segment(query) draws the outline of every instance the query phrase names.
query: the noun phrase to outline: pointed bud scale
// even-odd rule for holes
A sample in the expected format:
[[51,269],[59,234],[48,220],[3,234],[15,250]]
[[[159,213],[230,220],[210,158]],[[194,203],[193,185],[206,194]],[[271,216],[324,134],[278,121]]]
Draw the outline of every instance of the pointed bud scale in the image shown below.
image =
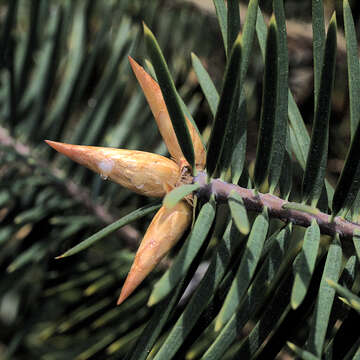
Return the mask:
[[121,291],[117,304],[121,304],[139,285],[183,235],[191,222],[192,216],[192,210],[186,201],[181,201],[170,210],[162,206],[154,217],[144,237],[136,254],[134,261]]
[[193,145],[195,157],[195,165],[198,170],[202,170],[205,169],[206,163],[206,152],[204,146],[200,137],[196,129],[188,118],[186,118],[187,125],[189,130]]
[[[158,83],[133,59],[129,56],[130,63],[136,77],[142,89],[156,121],[160,132],[162,136],[170,154],[175,160],[178,163],[186,161],[178,142],[162,93]],[[204,169],[206,160],[206,153],[200,137],[192,123],[186,118],[187,124],[193,144],[195,156],[195,163],[197,168]]]
[[117,183],[139,194],[152,197],[163,197],[166,193],[166,188],[171,187],[173,188],[179,179],[180,174],[178,165],[174,161],[159,155],[140,151],[90,146],[74,145],[45,140],[45,142],[59,152],[67,156],[74,161],[100,174],[104,179],[108,178]]

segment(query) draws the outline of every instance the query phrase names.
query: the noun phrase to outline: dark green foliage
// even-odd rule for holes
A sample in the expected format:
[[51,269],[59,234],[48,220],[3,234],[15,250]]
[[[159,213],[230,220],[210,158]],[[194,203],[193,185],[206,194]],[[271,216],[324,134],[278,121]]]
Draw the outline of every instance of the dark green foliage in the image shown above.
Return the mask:
[[163,203],[165,206],[170,208],[174,206],[181,200],[188,195],[192,194],[195,191],[200,187],[200,185],[196,183],[192,184],[189,184],[183,185],[175,189],[169,193],[164,197]]
[[349,211],[353,204],[359,192],[360,186],[360,161],[359,157],[360,149],[360,126],[358,126],[353,138],[348,154],[347,158],[334,194],[333,203],[333,210],[334,214],[338,214],[340,211],[345,215]]
[[335,291],[329,286],[329,281],[337,282],[340,275],[342,256],[342,249],[336,236],[329,248],[323,273],[319,289],[319,292],[311,322],[311,330],[307,340],[307,344],[306,346],[309,351],[319,357],[321,357],[325,341],[325,337],[327,332],[330,314],[334,299]]
[[218,316],[218,320],[216,324],[216,329],[218,330],[226,324],[235,311],[251,281],[260,258],[262,250],[267,234],[269,222],[266,210],[263,213],[257,216],[255,220],[248,238],[241,262],[233,282]]
[[303,300],[305,296],[311,280],[315,266],[316,259],[317,259],[320,241],[320,231],[318,225],[314,219],[312,224],[306,231],[304,237],[304,241],[302,245],[302,249],[295,260],[293,264],[294,274],[294,282],[291,295],[291,306],[295,309],[299,307]]
[[237,0],[229,0],[228,3],[227,8],[228,6],[227,15],[227,22],[228,26],[227,33],[227,49],[231,49],[240,31],[240,16],[239,1]]
[[147,205],[141,208],[136,209],[131,213],[118,220],[107,226],[83,241],[72,248],[68,250],[63,254],[58,257],[65,257],[73,255],[79,252],[84,250],[98,241],[119,229],[135,220],[140,219],[140,218],[149,214],[160,208],[160,204],[156,205]]
[[[354,136],[360,120],[360,102],[354,99],[358,99],[360,95],[360,85],[357,80],[360,76],[360,66],[358,58],[358,46],[357,44],[355,28],[351,11],[348,1],[344,1],[343,5],[344,25],[344,29],[346,36],[347,61],[348,69],[349,96],[350,100],[349,108],[350,112],[350,126],[351,138],[355,137]],[[360,196],[358,192],[353,209],[353,220],[358,222],[358,218],[360,200]]]
[[228,24],[227,9],[224,0],[214,0],[213,2],[215,7],[218,20],[220,28],[224,46],[225,52],[227,55],[230,50],[232,50],[228,48]]
[[[300,3],[284,8],[284,0],[259,1],[213,0],[214,12],[207,13],[188,3],[169,0],[114,0],[108,1],[0,0],[0,227],[0,359],[70,359],[271,359],[282,353],[305,359],[350,359],[359,357],[359,338],[353,327],[359,323],[360,232],[355,231],[351,239],[344,239],[341,232],[331,238],[321,233],[322,224],[315,221],[320,208],[334,218],[339,214],[359,223],[359,204],[360,74],[355,14],[346,0],[342,4],[347,59],[338,65],[342,45],[334,15],[325,34],[326,2],[312,0],[311,66],[314,70],[313,81],[301,83],[308,90],[308,103],[301,103],[292,88],[294,65],[291,21],[285,24],[285,18],[302,19]],[[208,146],[206,182],[216,177],[256,192],[271,191],[271,199],[286,199],[281,209],[289,212],[288,218],[273,219],[269,208],[255,214],[246,199],[236,191],[229,192],[222,205],[216,202],[216,190],[204,200],[200,182],[178,187],[163,200],[169,207],[195,191],[193,224],[165,262],[160,265],[119,308],[114,304],[134,258],[134,252],[153,214],[162,204],[132,193],[55,154],[43,143],[44,139],[73,143],[135,149],[168,154],[128,64],[127,55],[135,57],[160,83],[183,153],[192,165],[195,159],[184,116],[197,124]],[[308,229],[293,223],[291,215],[295,211],[314,217]],[[340,118],[336,99],[348,86],[348,101]],[[343,164],[335,177],[330,162],[334,159]],[[269,22],[265,17],[266,8],[275,15]],[[151,27],[143,35],[141,20]],[[312,129],[311,142],[307,127]]]
[[196,257],[207,237],[215,217],[215,204],[211,201],[202,206],[202,207],[197,218],[190,235],[176,258],[173,265],[162,277],[155,285],[152,293],[149,299],[149,305],[156,304],[169,294],[181,279],[185,277],[188,270]]
[[254,181],[256,187],[259,191],[269,173],[271,156],[273,151],[275,123],[276,108],[277,102],[277,84],[278,62],[278,43],[277,26],[275,17],[272,17],[270,22],[266,45],[264,80],[262,100],[262,107],[256,155],[256,160],[254,172]]
[[219,95],[217,91],[215,86],[206,70],[201,63],[200,59],[192,52],[192,65],[197,76],[199,83],[206,98],[213,116],[215,117],[218,104],[219,100]]
[[270,192],[273,193],[279,182],[282,170],[282,165],[284,160],[287,137],[288,101],[288,60],[287,37],[284,6],[283,1],[279,0],[274,2],[274,11],[278,33],[277,39],[278,43],[277,83],[277,102],[276,106],[273,147],[271,157],[271,169],[269,175]]
[[[116,1],[104,2],[10,1],[0,3],[2,16],[0,31],[1,52],[0,73],[1,77],[0,100],[0,216],[1,276],[0,318],[1,342],[10,346],[0,350],[0,357],[35,359],[45,356],[58,359],[68,359],[110,356],[117,346],[109,347],[113,342],[120,341],[117,355],[124,356],[139,335],[150,314],[144,302],[149,293],[149,282],[145,282],[146,291],[138,293],[121,308],[116,307],[116,298],[133,259],[128,249],[135,249],[150,218],[138,219],[159,207],[138,196],[130,197],[129,192],[57,156],[43,142],[44,138],[73,143],[131,148],[167,153],[159,138],[154,121],[131,72],[127,59],[129,54],[141,59],[145,51],[138,15],[151,26],[165,33],[171,24],[157,21],[157,17],[179,19],[179,29],[171,34],[181,40],[185,29],[206,27],[210,20],[198,13],[195,17],[192,8],[170,9],[159,1],[153,1],[144,7],[142,1]],[[203,57],[209,53],[210,46],[193,38],[189,38],[182,46],[168,44],[165,52],[180,92],[192,104],[190,111],[195,113],[199,105],[199,94],[194,93],[194,84],[189,81],[189,65],[186,60],[176,56],[175,49],[189,53],[191,48]],[[70,254],[75,253],[106,236],[88,250],[67,259],[57,260],[53,259],[73,247]],[[133,317],[133,312],[139,305],[141,309]],[[130,227],[122,226],[131,221]]]
[[[227,171],[229,164],[229,155],[224,144],[230,139],[225,135],[230,135],[232,119],[234,119],[234,114],[237,108],[235,104],[238,98],[239,90],[238,83],[240,78],[242,45],[241,42],[241,34],[239,34],[236,39],[233,45],[225,74],[220,98],[209,142],[207,157],[207,170],[210,176],[219,175],[223,170]],[[225,136],[219,136],[219,134],[224,134]]]
[[316,108],[316,104],[318,100],[321,78],[323,62],[326,36],[325,32],[324,9],[322,0],[318,1],[312,1],[312,18],[313,38],[313,42],[314,76],[314,98],[315,110]]
[[195,164],[194,151],[189,131],[185,119],[185,115],[182,109],[175,86],[161,50],[154,36],[148,27],[144,23],[144,35],[150,59],[155,70],[157,80],[162,91],[167,108],[175,131],[177,135],[178,142],[185,157],[193,169],[195,168]]
[[246,235],[248,234],[250,230],[250,226],[248,218],[247,212],[242,199],[241,196],[234,191],[231,191],[228,199],[228,203],[231,213],[231,215],[235,224],[238,229],[242,234]]
[[336,37],[337,27],[335,13],[329,25],[324,52],[321,70],[321,75],[319,88],[315,103],[316,105],[314,121],[308,158],[307,159],[305,172],[303,177],[302,194],[304,202],[311,203],[311,205],[316,206],[321,195],[327,162],[328,148],[328,139],[331,98],[335,74],[336,46]]

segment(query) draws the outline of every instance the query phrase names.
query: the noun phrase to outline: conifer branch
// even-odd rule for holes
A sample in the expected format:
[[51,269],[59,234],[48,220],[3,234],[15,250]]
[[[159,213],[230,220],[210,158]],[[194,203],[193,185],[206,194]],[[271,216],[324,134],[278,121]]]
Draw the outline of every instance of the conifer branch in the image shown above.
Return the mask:
[[332,220],[330,215],[322,212],[318,209],[298,203],[289,202],[269,193],[265,194],[259,193],[255,193],[254,189],[249,189],[225,182],[219,179],[213,179],[207,184],[207,173],[201,172],[194,178],[194,182],[199,183],[201,186],[195,193],[200,197],[210,198],[211,194],[215,196],[216,201],[220,203],[227,202],[230,192],[234,190],[242,197],[245,206],[247,210],[260,213],[267,206],[269,217],[275,218],[279,219],[286,223],[290,222],[294,224],[306,227],[310,226],[313,219],[316,219],[322,234],[333,236],[338,234],[342,239],[351,240],[355,233],[355,231],[360,233],[360,225],[349,221],[339,216]]

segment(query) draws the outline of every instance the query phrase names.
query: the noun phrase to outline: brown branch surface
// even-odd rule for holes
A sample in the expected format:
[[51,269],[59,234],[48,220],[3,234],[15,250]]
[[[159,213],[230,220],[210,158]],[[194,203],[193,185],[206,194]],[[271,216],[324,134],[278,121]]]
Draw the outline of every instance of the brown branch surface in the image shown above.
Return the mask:
[[315,208],[313,212],[293,209],[286,206],[293,204],[269,193],[265,194],[260,193],[256,194],[253,189],[249,189],[225,182],[219,179],[213,179],[210,183],[206,183],[206,173],[199,173],[194,180],[200,184],[201,188],[197,191],[200,196],[209,197],[213,194],[217,202],[227,202],[230,192],[234,190],[242,197],[246,209],[251,211],[260,212],[266,207],[270,217],[279,219],[286,223],[290,222],[294,224],[306,227],[310,226],[313,219],[315,219],[319,226],[322,234],[333,236],[337,234],[343,239],[349,240],[353,237],[355,230],[360,233],[360,225],[346,220],[341,217],[335,217],[331,222],[331,216]]

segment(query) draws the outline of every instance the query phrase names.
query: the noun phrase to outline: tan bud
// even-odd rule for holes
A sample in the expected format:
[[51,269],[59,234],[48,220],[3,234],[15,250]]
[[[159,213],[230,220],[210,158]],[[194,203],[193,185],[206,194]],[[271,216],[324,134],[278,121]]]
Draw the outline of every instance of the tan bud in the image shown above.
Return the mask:
[[74,145],[45,140],[49,145],[59,152],[67,156],[74,161],[100,174],[104,179],[108,178],[117,183],[139,194],[152,197],[161,197],[165,196],[167,187],[175,187],[180,175],[178,165],[173,161],[165,157],[156,154],[132,150],[126,150],[111,148],[90,146]]
[[[162,136],[170,154],[178,164],[181,162],[183,163],[185,159],[178,142],[162,93],[158,83],[133,59],[129,55],[129,60],[135,75],[142,89],[156,121],[160,132]],[[205,169],[206,153],[199,135],[190,120],[186,118],[186,121],[194,147],[195,159],[196,168]]]
[[206,163],[206,152],[204,146],[200,137],[196,129],[188,118],[186,118],[186,120],[190,134],[192,141],[194,150],[195,158],[195,165],[198,170],[202,170],[205,169]]
[[186,201],[180,201],[177,205],[170,209],[166,208],[162,206],[154,217],[140,245],[129,273],[121,291],[117,304],[121,304],[139,285],[169,251],[178,241],[182,236],[190,224],[192,217],[192,209]]

